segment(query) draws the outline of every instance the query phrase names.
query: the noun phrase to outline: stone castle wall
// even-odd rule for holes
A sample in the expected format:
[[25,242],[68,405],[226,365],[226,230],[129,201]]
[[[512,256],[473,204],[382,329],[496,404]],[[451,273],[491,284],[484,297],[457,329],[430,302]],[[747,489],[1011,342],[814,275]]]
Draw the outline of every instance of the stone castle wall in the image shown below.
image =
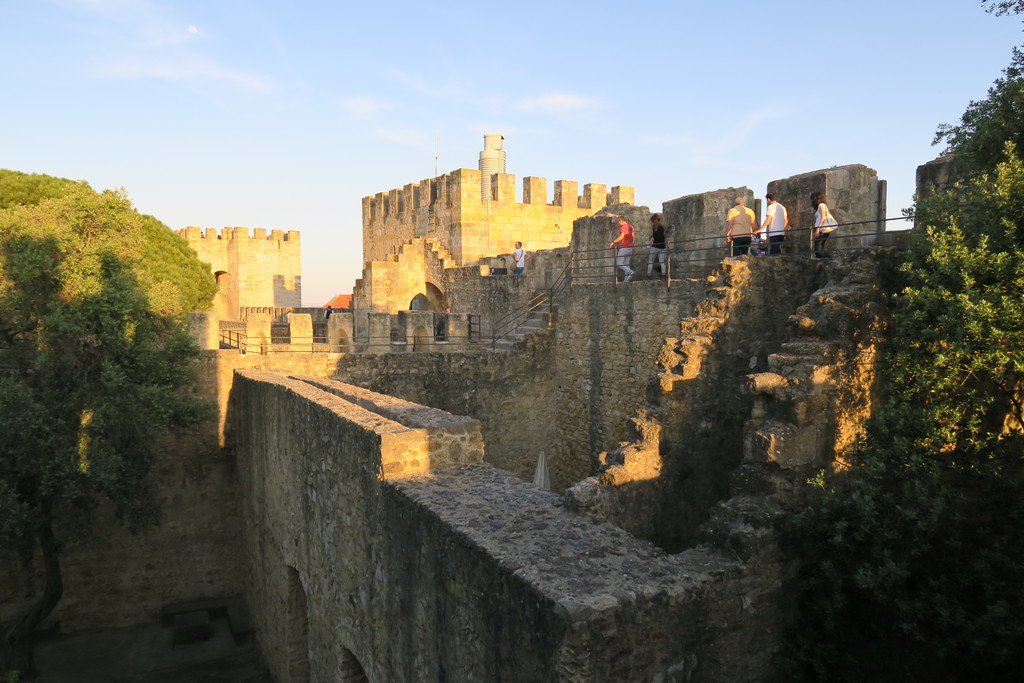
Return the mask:
[[735,560],[709,546],[670,556],[605,522],[566,511],[559,498],[476,461],[480,446],[470,446],[471,422],[428,416],[427,425],[456,430],[445,465],[422,474],[388,473],[386,461],[407,461],[408,443],[426,425],[415,418],[422,409],[331,382],[307,383],[297,378],[243,372],[233,399],[244,505],[246,548],[252,563],[246,588],[263,651],[277,680],[488,680],[497,675],[507,681],[674,680],[745,681],[769,669],[772,648],[779,635],[775,606],[760,589],[767,575],[778,576],[777,561],[765,555],[758,556],[756,578]]
[[250,233],[248,228],[201,229],[196,226],[177,231],[204,262],[209,263],[217,279],[218,291],[214,311],[219,319],[236,320],[242,307],[255,306],[301,307],[300,231],[271,230],[268,236],[266,229],[256,228]]
[[516,241],[522,241],[527,250],[551,249],[567,245],[571,236],[573,220],[589,215],[609,204],[632,203],[635,191],[629,187],[613,187],[609,193],[602,184],[586,184],[581,195],[577,196],[578,182],[555,180],[553,201],[547,202],[547,180],[539,177],[524,177],[522,203],[515,202],[515,176],[511,174],[494,174],[492,181],[492,201],[482,201],[480,170],[459,169],[450,173],[363,199],[363,262],[384,261],[404,243],[416,237],[435,237],[454,258],[452,266],[473,265],[482,257],[511,251]]

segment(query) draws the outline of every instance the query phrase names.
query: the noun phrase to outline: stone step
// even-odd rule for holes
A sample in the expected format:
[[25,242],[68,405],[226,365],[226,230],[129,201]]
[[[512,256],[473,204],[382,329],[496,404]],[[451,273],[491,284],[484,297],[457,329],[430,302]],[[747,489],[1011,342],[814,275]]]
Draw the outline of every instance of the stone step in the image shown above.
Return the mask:
[[784,342],[780,348],[780,353],[787,355],[799,356],[803,356],[823,359],[829,356],[838,349],[839,345],[834,342],[818,340],[799,340]]

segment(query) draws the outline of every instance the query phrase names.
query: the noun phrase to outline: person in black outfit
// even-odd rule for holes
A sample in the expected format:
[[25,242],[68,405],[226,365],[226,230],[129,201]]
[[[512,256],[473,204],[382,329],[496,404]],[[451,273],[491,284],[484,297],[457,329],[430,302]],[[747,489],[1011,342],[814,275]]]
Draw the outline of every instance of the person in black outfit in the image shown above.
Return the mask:
[[653,268],[656,258],[659,265],[659,272],[660,276],[664,276],[667,272],[666,265],[666,244],[665,227],[662,223],[662,214],[653,214],[651,218],[652,236],[648,242],[649,252],[648,256],[647,273],[648,277],[653,276]]

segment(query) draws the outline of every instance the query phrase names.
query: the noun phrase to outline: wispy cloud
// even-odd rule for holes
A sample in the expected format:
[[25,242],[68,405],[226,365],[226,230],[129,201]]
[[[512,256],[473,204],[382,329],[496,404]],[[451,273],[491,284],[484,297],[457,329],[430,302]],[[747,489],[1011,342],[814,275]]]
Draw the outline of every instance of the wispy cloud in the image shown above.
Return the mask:
[[199,29],[190,32],[188,22],[177,21],[166,6],[162,6],[148,0],[57,0],[57,4],[89,14],[121,29],[117,35],[122,38],[149,47],[163,47],[183,44],[195,39]]
[[518,101],[517,106],[521,111],[532,112],[560,113],[564,112],[597,107],[602,105],[600,100],[580,96],[575,94],[565,93],[553,93],[544,96],[532,98],[525,98]]
[[434,139],[431,134],[422,130],[410,128],[376,128],[373,134],[379,139],[415,148],[421,150],[433,152],[434,148]]
[[360,115],[371,115],[394,107],[390,104],[372,96],[361,96],[359,97],[339,100],[338,104],[343,110]]
[[119,54],[96,58],[94,65],[96,74],[106,78],[135,79],[153,78],[171,81],[204,80],[215,80],[232,82],[250,90],[265,91],[271,89],[271,83],[259,75],[239,70],[233,70],[214,61],[197,56],[191,56],[187,58],[144,55],[131,55]]
[[764,123],[779,120],[791,115],[795,111],[791,108],[772,107],[755,110],[723,128],[708,130],[701,134],[685,131],[641,136],[640,141],[646,145],[667,147],[682,150],[693,155],[692,162],[699,165],[715,165],[714,159],[726,157],[735,151],[747,148]]
[[431,81],[417,73],[395,69],[387,71],[387,76],[397,84],[414,93],[435,99],[452,103],[477,106],[485,110],[503,111],[509,108],[528,113],[559,113],[572,112],[577,113],[582,110],[603,108],[605,104],[602,100],[577,94],[557,92],[539,96],[513,96],[503,93],[497,93],[493,83],[482,83],[475,85],[467,81],[451,80],[440,82]]
[[93,34],[95,42],[85,48],[93,54],[88,62],[96,75],[106,78],[137,79],[151,78],[174,81],[211,80],[230,82],[247,89],[268,91],[272,86],[271,80],[251,71],[230,66],[209,55],[209,32],[202,27],[178,17],[173,6],[163,5],[147,0],[54,0],[55,4],[89,15],[95,21],[82,31]]

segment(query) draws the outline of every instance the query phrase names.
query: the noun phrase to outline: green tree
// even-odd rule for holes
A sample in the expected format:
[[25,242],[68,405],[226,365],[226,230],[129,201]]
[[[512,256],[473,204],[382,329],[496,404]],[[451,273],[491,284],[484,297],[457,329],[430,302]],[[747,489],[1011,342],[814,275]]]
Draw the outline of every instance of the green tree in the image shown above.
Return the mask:
[[885,372],[890,397],[871,425],[849,472],[818,478],[811,507],[798,521],[805,562],[802,578],[801,615],[795,652],[798,673],[804,680],[1012,680],[1024,665],[1024,546],[1019,529],[1024,528],[1024,475],[1021,431],[1024,366],[1024,250],[1020,249],[1024,233],[1024,168],[1011,142],[993,177],[984,174],[953,190],[917,203],[917,220],[921,226],[904,268],[905,286],[896,300]]
[[[796,521],[802,559],[800,617],[790,653],[795,677],[805,680],[1019,681],[1024,662],[1024,545],[1020,529],[1024,528],[1024,297],[1024,168],[1017,151],[1024,148],[1024,52],[1015,49],[1011,63],[981,102],[971,102],[957,126],[941,126],[936,136],[966,169],[968,178],[954,188],[918,199],[914,211],[919,228],[903,269],[905,286],[895,299],[887,358],[880,370],[890,396],[871,423],[848,471],[815,479],[811,505]],[[981,0],[995,15],[1024,13],[1023,0]]]
[[987,6],[987,11],[997,15],[1014,14],[1018,14],[1024,12],[1024,0],[981,0],[982,4]]
[[[125,239],[130,239],[138,248],[126,251],[123,255],[129,261],[150,298],[151,306],[157,311],[175,317],[189,311],[204,311],[210,309],[216,290],[216,283],[208,264],[199,261],[184,239],[174,233],[156,218],[130,210],[125,214],[132,219],[125,231]],[[0,209],[35,206],[48,199],[60,198],[78,188],[89,188],[86,184],[45,175],[31,174],[8,170],[0,170]],[[111,237],[118,231],[112,228]]]
[[[92,512],[100,505],[109,504],[133,531],[154,520],[157,511],[146,480],[159,434],[194,423],[209,415],[210,405],[193,394],[196,347],[185,331],[179,312],[188,292],[204,291],[205,285],[190,280],[212,279],[208,271],[188,263],[164,271],[182,279],[165,286],[143,261],[153,221],[136,213],[121,192],[93,192],[85,183],[70,183],[60,197],[25,201],[0,211],[0,547],[43,558],[44,588],[31,607],[6,629],[0,648],[0,670],[31,671],[31,631],[57,605],[63,592],[60,558],[63,541],[87,533]],[[148,278],[154,291],[180,293],[155,304],[143,282]],[[180,252],[166,255],[168,260],[181,258]]]
[[958,160],[964,164],[969,172],[991,172],[1003,158],[1004,145],[1008,141],[1014,142],[1018,149],[1024,149],[1024,52],[1015,48],[1010,64],[989,90],[986,99],[970,102],[958,125],[940,125],[933,143],[946,143],[946,153],[954,154]]

